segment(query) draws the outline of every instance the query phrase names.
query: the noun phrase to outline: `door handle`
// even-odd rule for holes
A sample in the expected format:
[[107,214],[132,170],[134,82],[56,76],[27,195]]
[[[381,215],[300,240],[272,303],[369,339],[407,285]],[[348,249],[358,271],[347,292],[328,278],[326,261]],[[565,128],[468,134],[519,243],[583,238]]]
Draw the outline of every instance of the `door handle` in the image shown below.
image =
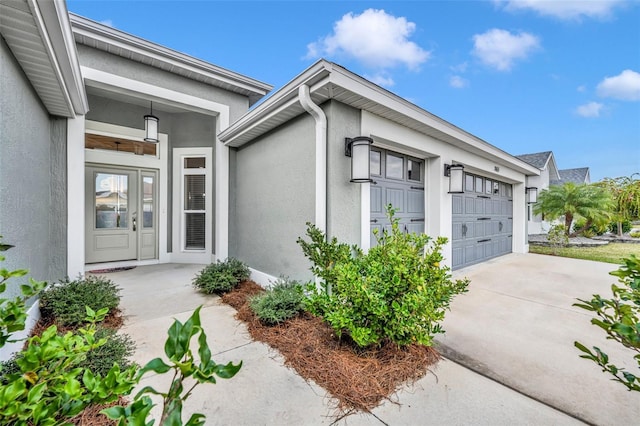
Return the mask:
[[466,224],[462,224],[462,236],[465,237],[466,237],[467,231],[468,229]]
[[503,224],[500,220],[499,225],[499,231],[501,232],[503,228]]
[[132,225],[133,231],[136,231],[137,227],[136,225],[137,217],[137,212],[133,212],[132,215]]

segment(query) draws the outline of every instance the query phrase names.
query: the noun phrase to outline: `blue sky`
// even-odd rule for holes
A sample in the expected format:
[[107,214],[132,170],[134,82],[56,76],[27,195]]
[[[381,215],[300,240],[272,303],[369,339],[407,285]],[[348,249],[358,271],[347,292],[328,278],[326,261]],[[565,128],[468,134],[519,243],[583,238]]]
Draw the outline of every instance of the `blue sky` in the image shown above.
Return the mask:
[[273,85],[277,90],[321,57],[334,61],[513,155],[552,150],[561,169],[589,166],[593,182],[604,177],[628,176],[640,170],[640,2],[635,0],[581,1],[520,0],[516,1],[184,1],[122,1],[68,0],[69,11]]

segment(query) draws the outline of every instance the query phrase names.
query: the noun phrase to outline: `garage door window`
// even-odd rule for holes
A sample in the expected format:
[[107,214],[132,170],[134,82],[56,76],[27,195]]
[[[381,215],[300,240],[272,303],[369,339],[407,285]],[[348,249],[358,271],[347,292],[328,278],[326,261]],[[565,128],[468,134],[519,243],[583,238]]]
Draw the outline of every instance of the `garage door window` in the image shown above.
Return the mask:
[[371,151],[370,154],[370,171],[372,175],[375,175],[380,176],[381,174],[381,153],[377,151]]
[[387,154],[386,159],[386,177],[388,178],[402,180],[404,175],[404,158],[389,154]]

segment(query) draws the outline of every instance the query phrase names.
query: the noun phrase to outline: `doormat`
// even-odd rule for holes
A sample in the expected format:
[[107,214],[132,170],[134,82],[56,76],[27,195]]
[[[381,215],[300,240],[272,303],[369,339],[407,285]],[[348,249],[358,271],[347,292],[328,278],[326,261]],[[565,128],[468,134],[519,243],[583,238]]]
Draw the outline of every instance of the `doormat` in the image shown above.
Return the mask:
[[128,266],[126,267],[118,267],[105,269],[89,270],[91,271],[87,271],[92,274],[101,274],[108,273],[125,271],[130,270],[136,268],[136,266]]

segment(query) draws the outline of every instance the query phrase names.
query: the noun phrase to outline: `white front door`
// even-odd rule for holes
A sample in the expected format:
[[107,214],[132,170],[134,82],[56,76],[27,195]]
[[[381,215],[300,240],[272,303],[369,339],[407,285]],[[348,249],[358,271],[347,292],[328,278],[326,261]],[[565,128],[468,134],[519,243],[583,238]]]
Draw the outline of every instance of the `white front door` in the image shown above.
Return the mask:
[[157,258],[157,234],[156,203],[157,172],[136,169],[114,168],[107,166],[87,166],[85,174],[86,201],[85,232],[86,239],[85,250],[85,263],[96,263]]

